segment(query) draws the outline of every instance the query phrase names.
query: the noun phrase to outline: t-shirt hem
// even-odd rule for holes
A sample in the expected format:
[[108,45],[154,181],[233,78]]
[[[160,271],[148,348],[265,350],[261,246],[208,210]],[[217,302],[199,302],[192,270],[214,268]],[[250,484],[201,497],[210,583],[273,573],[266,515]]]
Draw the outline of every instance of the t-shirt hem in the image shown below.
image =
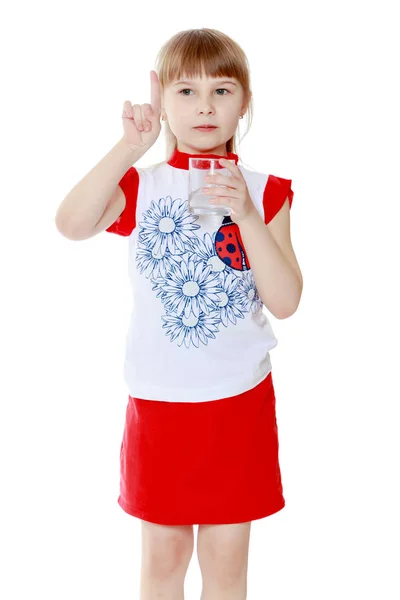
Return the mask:
[[170,389],[158,386],[143,384],[128,385],[129,395],[134,398],[159,401],[174,402],[205,402],[223,399],[237,395],[249,390],[255,387],[265,379],[270,373],[272,369],[271,364],[268,369],[256,378],[255,377],[237,380],[227,385],[210,388],[188,388]]

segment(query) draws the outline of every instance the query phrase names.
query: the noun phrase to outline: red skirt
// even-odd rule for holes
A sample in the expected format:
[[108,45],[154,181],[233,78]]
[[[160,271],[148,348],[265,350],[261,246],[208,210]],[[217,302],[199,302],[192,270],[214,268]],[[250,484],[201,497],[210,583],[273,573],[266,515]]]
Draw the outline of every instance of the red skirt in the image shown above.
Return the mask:
[[120,456],[120,492],[118,503],[126,513],[146,521],[167,525],[206,524],[224,524],[246,522],[266,517],[281,510],[285,505],[282,487],[278,453],[279,444],[275,408],[275,395],[271,372],[259,385],[238,395],[213,401],[190,403],[158,401],[129,397]]

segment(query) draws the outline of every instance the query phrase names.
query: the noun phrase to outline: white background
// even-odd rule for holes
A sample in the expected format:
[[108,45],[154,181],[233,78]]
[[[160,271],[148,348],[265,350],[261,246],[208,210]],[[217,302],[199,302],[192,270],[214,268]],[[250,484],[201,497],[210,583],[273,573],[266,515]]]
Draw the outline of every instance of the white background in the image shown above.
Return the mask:
[[[69,241],[57,231],[53,217],[66,194],[122,137],[121,111],[124,101],[150,102],[150,72],[160,45],[181,29],[208,27],[223,30],[240,44],[249,58],[255,111],[252,129],[240,145],[240,158],[253,169],[291,179],[294,197],[291,215],[292,242],[304,277],[304,291],[298,311],[287,321],[269,317],[280,345],[271,353],[277,402],[281,468],[286,507],[277,514],[252,524],[248,579],[248,600],[399,599],[399,394],[398,375],[399,341],[398,242],[399,166],[398,22],[394,17],[395,2],[245,2],[198,3],[70,2],[22,2],[8,8],[1,18],[2,77],[1,108],[1,267],[3,284],[1,318],[1,476],[0,539],[1,561],[0,596],[6,600],[33,598],[65,600],[139,598],[140,552],[140,521],[124,513],[117,503],[119,491],[119,458],[128,394],[122,372],[131,298],[127,269],[127,239],[107,232],[82,242]],[[200,599],[201,578],[195,549],[185,584],[188,600]],[[164,134],[137,166],[165,160]]]

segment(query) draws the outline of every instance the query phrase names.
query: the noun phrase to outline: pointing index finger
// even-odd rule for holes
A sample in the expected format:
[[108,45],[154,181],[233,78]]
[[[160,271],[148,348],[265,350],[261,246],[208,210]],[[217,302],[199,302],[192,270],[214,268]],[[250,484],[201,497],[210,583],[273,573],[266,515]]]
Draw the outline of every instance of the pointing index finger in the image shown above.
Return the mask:
[[159,80],[156,71],[152,70],[150,73],[151,83],[151,105],[154,113],[158,117],[161,113],[161,98]]

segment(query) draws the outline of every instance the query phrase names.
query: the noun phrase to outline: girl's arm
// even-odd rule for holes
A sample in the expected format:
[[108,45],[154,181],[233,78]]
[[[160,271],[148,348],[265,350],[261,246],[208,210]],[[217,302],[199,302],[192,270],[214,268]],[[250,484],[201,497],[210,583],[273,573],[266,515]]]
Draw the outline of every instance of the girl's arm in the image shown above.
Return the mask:
[[287,199],[281,209],[267,225],[258,211],[252,211],[246,219],[240,223],[240,233],[243,241],[259,296],[269,311],[278,319],[284,319],[289,317],[296,311],[300,301],[303,285],[302,275],[294,254],[290,238],[289,215],[289,203]]
[[[55,218],[56,228],[67,237],[74,239],[85,239],[93,234],[95,226],[100,221],[109,202],[115,192],[117,185],[127,170],[145,154],[148,148],[131,149],[123,137],[118,142],[91,170],[74,187],[63,200],[58,208]],[[112,202],[113,210],[119,207]],[[118,203],[123,208],[121,199]]]

